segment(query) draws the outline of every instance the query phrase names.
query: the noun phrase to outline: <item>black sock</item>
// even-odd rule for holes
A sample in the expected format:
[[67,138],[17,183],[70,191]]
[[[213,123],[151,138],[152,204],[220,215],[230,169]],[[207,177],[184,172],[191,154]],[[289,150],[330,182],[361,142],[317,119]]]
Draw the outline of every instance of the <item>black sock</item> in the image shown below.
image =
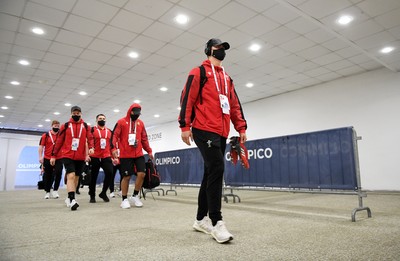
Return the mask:
[[139,194],[139,191],[135,190],[134,191],[134,192],[132,196],[134,197]]
[[128,198],[127,197],[127,196],[122,196],[122,201]]
[[68,192],[68,197],[70,200],[71,203],[74,198],[75,200],[75,192]]

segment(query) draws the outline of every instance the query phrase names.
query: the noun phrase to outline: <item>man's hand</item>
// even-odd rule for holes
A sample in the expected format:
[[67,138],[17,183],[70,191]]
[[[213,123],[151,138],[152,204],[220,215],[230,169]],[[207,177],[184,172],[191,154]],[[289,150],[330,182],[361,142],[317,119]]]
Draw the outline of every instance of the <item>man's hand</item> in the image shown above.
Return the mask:
[[246,133],[241,133],[239,134],[240,136],[240,143],[244,143],[248,140],[247,139]]
[[90,162],[91,160],[90,156],[88,155],[86,155],[85,162]]
[[88,152],[89,154],[90,155],[94,154],[94,148],[91,148],[91,150],[90,148]]
[[118,157],[118,152],[119,151],[116,150],[112,151],[112,154],[113,158],[117,159]]
[[190,130],[188,131],[184,131],[181,133],[182,141],[185,143],[190,146],[191,144],[190,140],[191,141],[193,141],[193,136],[191,131]]
[[56,165],[55,164],[56,159],[55,158],[51,158],[50,161],[50,165],[52,166]]
[[153,154],[149,154],[149,158],[152,160],[154,160],[154,158]]

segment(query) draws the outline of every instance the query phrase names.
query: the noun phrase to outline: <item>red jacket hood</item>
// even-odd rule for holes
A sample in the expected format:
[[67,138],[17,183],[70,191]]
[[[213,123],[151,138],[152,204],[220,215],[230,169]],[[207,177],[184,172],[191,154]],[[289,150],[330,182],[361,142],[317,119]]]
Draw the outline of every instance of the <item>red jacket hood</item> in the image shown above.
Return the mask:
[[133,103],[129,108],[127,112],[126,117],[125,116],[126,121],[129,121],[131,118],[130,117],[132,109],[137,108],[141,109],[141,106],[139,104],[135,103]]

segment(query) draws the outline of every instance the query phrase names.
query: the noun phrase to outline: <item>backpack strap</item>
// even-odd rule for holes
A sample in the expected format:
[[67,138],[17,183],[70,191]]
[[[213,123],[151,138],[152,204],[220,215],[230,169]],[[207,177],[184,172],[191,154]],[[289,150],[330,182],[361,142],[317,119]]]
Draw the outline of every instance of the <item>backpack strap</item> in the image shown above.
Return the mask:
[[204,86],[207,81],[208,80],[206,76],[206,72],[204,66],[202,65],[199,66],[200,72],[200,83],[199,94],[200,104],[202,104],[202,90]]

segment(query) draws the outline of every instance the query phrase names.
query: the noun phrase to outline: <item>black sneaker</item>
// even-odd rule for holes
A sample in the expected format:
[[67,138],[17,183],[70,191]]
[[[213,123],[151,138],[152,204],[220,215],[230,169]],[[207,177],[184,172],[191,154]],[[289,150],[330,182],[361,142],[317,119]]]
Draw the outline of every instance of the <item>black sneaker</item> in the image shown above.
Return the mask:
[[103,192],[99,194],[99,197],[103,199],[104,202],[109,202],[110,201],[106,194],[106,193]]
[[88,202],[92,203],[96,203],[96,201],[94,196],[90,196],[90,201]]

